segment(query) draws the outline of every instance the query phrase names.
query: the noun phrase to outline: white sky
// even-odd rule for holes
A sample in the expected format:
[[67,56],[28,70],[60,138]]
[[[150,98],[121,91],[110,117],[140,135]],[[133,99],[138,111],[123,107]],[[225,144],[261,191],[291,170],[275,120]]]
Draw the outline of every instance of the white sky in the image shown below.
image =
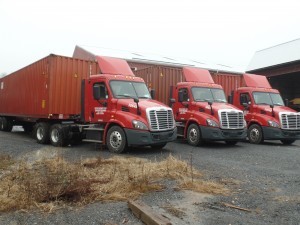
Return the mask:
[[181,1],[167,0],[80,0],[0,0],[0,73],[10,73],[52,53],[61,55],[72,56],[75,45],[85,45],[147,53],[152,53],[172,57],[178,56],[193,60],[231,65],[238,68],[246,69],[255,51],[294,39],[300,38],[300,15],[299,11],[300,2],[296,0],[188,0]]

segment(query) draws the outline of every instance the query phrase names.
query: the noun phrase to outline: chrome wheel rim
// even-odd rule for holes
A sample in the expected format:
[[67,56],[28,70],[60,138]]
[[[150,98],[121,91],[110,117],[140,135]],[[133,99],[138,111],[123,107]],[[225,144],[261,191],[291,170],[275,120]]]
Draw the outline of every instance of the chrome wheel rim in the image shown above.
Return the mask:
[[256,128],[255,128],[251,130],[250,133],[250,139],[254,142],[258,141],[259,137],[260,134],[258,129]]
[[37,138],[38,140],[42,140],[44,136],[44,129],[42,127],[38,127],[37,130]]
[[120,147],[122,143],[122,137],[120,133],[120,132],[117,131],[113,131],[110,136],[110,145],[114,148],[116,149]]
[[52,142],[57,143],[59,139],[59,133],[57,129],[53,129],[51,132],[51,138]]
[[196,142],[198,138],[197,130],[194,128],[192,128],[189,133],[189,138],[191,142]]

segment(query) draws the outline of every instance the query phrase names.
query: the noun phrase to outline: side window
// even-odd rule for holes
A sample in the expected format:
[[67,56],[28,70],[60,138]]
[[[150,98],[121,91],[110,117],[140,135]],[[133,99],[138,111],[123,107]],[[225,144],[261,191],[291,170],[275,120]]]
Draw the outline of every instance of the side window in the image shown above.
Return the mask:
[[108,98],[108,94],[106,86],[104,83],[95,83],[93,86],[93,91],[94,99],[103,100]]
[[[183,88],[181,89],[180,89],[178,93],[178,97],[179,101],[183,102],[188,101],[189,101],[189,95],[188,90],[187,88]],[[182,98],[181,100],[180,96],[181,94]]]
[[244,105],[242,104],[245,103],[249,104],[250,100],[251,101],[250,97],[248,93],[241,93],[240,96],[240,105]]

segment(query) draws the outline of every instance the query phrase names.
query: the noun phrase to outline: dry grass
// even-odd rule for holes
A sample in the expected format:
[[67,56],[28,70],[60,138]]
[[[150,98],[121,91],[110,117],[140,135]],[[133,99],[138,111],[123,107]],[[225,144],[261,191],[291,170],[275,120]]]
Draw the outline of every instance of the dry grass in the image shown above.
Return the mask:
[[162,208],[172,215],[179,218],[184,218],[182,217],[186,216],[186,214],[182,209],[175,207],[171,205],[165,205],[167,206],[162,206]]
[[195,192],[211,194],[218,195],[227,195],[229,194],[229,190],[225,188],[224,187],[222,184],[219,184],[211,181],[197,180],[196,180],[193,182],[189,180],[184,180],[180,182],[179,188],[186,190],[191,190]]
[[223,194],[227,192],[222,185],[201,180],[201,173],[195,169],[191,169],[191,167],[188,163],[170,156],[166,159],[159,162],[153,162],[141,159],[135,158],[114,157],[109,159],[95,158],[76,163],[67,162],[62,158],[46,159],[30,164],[20,161],[15,164],[2,178],[0,182],[0,211],[23,210],[28,210],[33,208],[37,208],[47,212],[51,212],[56,209],[68,205],[83,205],[97,201],[119,201],[131,199],[135,199],[145,192],[155,191],[159,191],[164,188],[159,182],[164,179],[172,179],[177,180],[181,188],[201,192],[213,194]]
[[14,161],[11,157],[12,156],[6,155],[0,155],[0,171],[2,170],[6,170],[9,166],[13,165]]

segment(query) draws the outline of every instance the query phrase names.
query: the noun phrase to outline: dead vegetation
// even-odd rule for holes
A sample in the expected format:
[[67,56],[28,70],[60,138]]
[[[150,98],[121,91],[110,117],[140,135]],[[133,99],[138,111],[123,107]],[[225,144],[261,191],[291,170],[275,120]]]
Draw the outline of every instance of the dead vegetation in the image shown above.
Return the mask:
[[12,156],[6,155],[0,155],[0,171],[5,170],[14,163],[14,160],[10,157]]
[[153,162],[142,159],[136,158],[114,157],[109,159],[95,158],[75,163],[68,162],[60,157],[49,159],[44,159],[31,164],[23,161],[19,161],[14,163],[7,163],[5,167],[1,167],[1,171],[6,170],[0,182],[0,211],[25,210],[36,208],[49,212],[61,207],[68,205],[74,205],[78,206],[97,201],[119,201],[131,199],[135,199],[143,193],[153,191],[160,191],[165,188],[160,181],[167,179],[172,179],[177,180],[180,188],[211,194],[224,194],[228,192],[222,185],[201,180],[201,173],[186,162],[177,159],[172,156],[170,156],[164,160],[159,162]]

